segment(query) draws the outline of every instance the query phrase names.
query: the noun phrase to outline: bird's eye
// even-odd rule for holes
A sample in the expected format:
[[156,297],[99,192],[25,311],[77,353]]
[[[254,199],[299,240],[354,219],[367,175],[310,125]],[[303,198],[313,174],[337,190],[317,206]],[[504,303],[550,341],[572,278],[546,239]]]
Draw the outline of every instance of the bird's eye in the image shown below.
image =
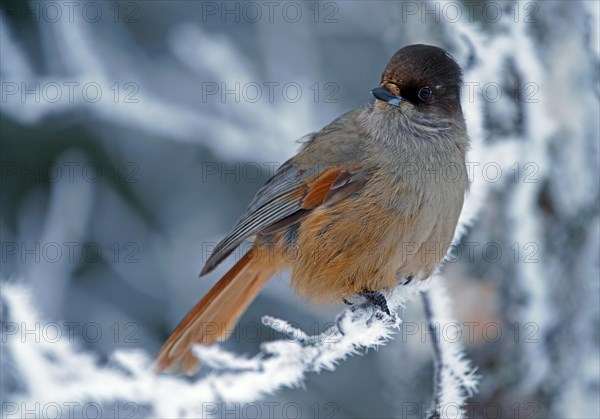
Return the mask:
[[424,87],[420,89],[418,93],[418,96],[421,101],[426,101],[429,99],[430,99],[432,93],[430,88],[428,87]]

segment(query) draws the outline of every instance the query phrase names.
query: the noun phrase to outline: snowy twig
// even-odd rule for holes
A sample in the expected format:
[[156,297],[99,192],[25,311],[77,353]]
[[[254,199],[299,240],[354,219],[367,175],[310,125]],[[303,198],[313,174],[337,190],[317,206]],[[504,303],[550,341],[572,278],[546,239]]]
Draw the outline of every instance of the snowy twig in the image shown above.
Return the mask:
[[[23,395],[23,402],[41,403],[50,401],[54,403],[87,402],[106,403],[117,400],[128,400],[148,406],[155,415],[161,417],[182,417],[202,415],[207,403],[222,401],[251,402],[285,387],[295,387],[302,383],[307,373],[334,369],[337,363],[363,349],[373,348],[383,344],[398,330],[401,322],[396,313],[389,316],[368,302],[356,305],[343,311],[338,318],[336,324],[318,336],[309,336],[283,321],[267,317],[263,321],[293,338],[264,343],[260,353],[251,358],[234,355],[217,347],[194,347],[195,352],[205,363],[217,371],[207,377],[193,382],[165,375],[157,376],[151,372],[151,358],[139,351],[116,351],[109,365],[99,366],[94,356],[89,353],[78,350],[75,344],[61,340],[57,342],[19,338],[16,328],[20,325],[43,325],[32,304],[29,291],[17,283],[3,282],[3,310],[8,314],[3,331],[5,355],[3,362],[21,377],[35,377],[35,386],[29,389],[29,396]],[[423,287],[422,282],[396,288],[387,296],[391,307],[397,307],[414,298]]]
[[477,391],[477,383],[479,378],[476,374],[469,361],[465,359],[456,324],[448,315],[450,311],[450,301],[443,285],[443,278],[433,277],[434,285],[420,293],[425,307],[428,328],[432,336],[435,368],[434,377],[434,405],[429,417],[434,418],[461,418],[465,413],[463,407],[467,398]]

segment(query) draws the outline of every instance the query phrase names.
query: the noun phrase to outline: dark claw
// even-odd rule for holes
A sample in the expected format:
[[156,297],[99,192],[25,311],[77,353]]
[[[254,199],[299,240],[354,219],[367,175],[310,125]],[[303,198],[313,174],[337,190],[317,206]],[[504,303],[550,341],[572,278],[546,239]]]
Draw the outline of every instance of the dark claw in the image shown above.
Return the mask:
[[345,304],[350,306],[355,305],[347,299],[346,298],[342,298],[342,302]]
[[390,311],[388,307],[386,298],[378,291],[365,291],[358,294],[363,297],[368,301],[377,306],[385,313],[389,316],[391,315]]

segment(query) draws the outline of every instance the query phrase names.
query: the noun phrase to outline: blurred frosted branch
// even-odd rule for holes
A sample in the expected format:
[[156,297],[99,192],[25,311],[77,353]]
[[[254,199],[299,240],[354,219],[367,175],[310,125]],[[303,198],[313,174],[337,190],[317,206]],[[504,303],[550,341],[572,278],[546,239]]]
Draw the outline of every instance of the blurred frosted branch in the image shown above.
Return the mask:
[[[518,395],[547,392],[557,401],[552,408],[557,416],[597,417],[597,395],[586,394],[575,397],[572,388],[597,388],[600,368],[597,359],[591,361],[588,354],[596,352],[590,348],[599,343],[588,333],[575,333],[578,349],[570,348],[569,337],[557,337],[556,330],[573,330],[573,323],[588,330],[598,325],[598,304],[581,297],[573,314],[565,302],[565,292],[597,296],[597,280],[591,286],[587,280],[570,281],[564,288],[565,276],[573,277],[573,266],[565,251],[574,223],[568,221],[558,228],[555,220],[568,220],[578,212],[594,206],[596,215],[591,219],[592,230],[598,226],[597,205],[591,202],[599,196],[590,182],[597,182],[598,106],[598,37],[600,9],[595,1],[567,5],[560,2],[529,3],[536,11],[535,25],[510,19],[508,13],[495,25],[493,34],[477,23],[455,22],[442,25],[449,41],[456,44],[456,53],[462,50],[462,63],[466,69],[465,80],[483,85],[500,81],[508,86],[513,75],[524,95],[524,85],[535,86],[536,96],[529,101],[521,95],[517,101],[507,96],[498,101],[482,100],[480,91],[464,105],[472,139],[485,138],[490,142],[480,149],[475,144],[472,160],[483,164],[491,158],[506,172],[510,163],[534,165],[536,171],[534,180],[516,180],[510,185],[485,182],[484,188],[499,194],[506,203],[499,208],[503,224],[508,230],[505,239],[534,247],[536,259],[504,267],[507,271],[514,268],[514,273],[505,276],[502,287],[507,296],[503,315],[506,322],[525,321],[539,329],[537,344],[518,345],[518,350],[510,354],[512,381],[505,400],[511,404]],[[593,272],[597,278],[598,266],[596,256],[592,258],[578,257],[574,264],[581,279]],[[522,125],[509,130],[492,133],[486,126],[503,126],[516,115],[521,115]],[[584,254],[598,247],[597,235],[584,246]],[[551,233],[558,236],[559,255],[549,246]],[[575,99],[565,99],[571,91],[586,91]],[[572,373],[583,364],[594,373]],[[544,197],[550,200],[549,208],[541,208]],[[574,31],[555,30],[564,27],[579,27]],[[517,3],[505,2],[507,8],[518,7]],[[486,125],[479,118],[485,114],[488,120]],[[575,105],[566,107],[562,105],[565,100]],[[562,385],[552,385],[552,381],[560,381]],[[473,135],[473,128],[482,135]],[[586,153],[597,156],[591,160]],[[539,32],[545,34],[540,42]]]
[[[16,89],[51,85],[63,87],[69,85],[79,88],[91,83],[101,92],[97,101],[85,100],[81,94],[63,94],[56,100],[25,101],[11,95],[3,104],[3,111],[13,119],[27,125],[39,124],[51,116],[79,112],[84,108],[87,115],[94,119],[185,142],[196,142],[205,144],[225,159],[249,159],[254,157],[257,145],[261,145],[261,157],[282,159],[288,155],[294,145],[293,139],[300,137],[316,114],[309,102],[299,102],[294,109],[275,106],[265,102],[251,103],[243,101],[234,108],[218,100],[209,111],[199,111],[197,105],[163,97],[156,86],[165,83],[149,83],[142,64],[120,68],[115,65],[121,61],[102,58],[97,52],[103,46],[104,38],[94,35],[84,21],[61,19],[54,24],[42,19],[38,22],[39,30],[61,47],[56,51],[48,51],[54,60],[53,73],[36,74],[33,61],[12,34],[10,21],[0,8],[0,18],[3,23],[0,29],[0,49],[11,58],[2,60],[0,78],[3,83],[14,85]],[[247,57],[222,36],[210,34],[191,24],[181,24],[168,40],[172,54],[195,73],[188,83],[195,83],[220,74],[223,80],[249,81],[260,80],[260,76],[251,70]],[[111,90],[117,82],[135,87],[135,99],[131,102],[124,100],[115,100]],[[119,50],[112,45],[106,52],[118,56]],[[136,52],[128,52],[142,60],[143,55]],[[116,35],[109,30],[107,39]],[[129,47],[135,49],[135,44],[130,42]],[[128,37],[124,31],[121,36]]]
[[472,396],[477,390],[478,378],[469,361],[465,357],[460,340],[459,329],[456,322],[450,316],[450,300],[444,287],[442,278],[434,276],[432,280],[432,286],[421,292],[422,298],[425,308],[429,331],[432,335],[435,367],[434,378],[434,402],[430,417],[443,418],[461,418],[465,413],[463,407],[468,397]]
[[[84,180],[80,177],[74,177],[74,181],[70,182],[67,176],[52,184],[49,207],[45,216],[44,225],[40,237],[41,243],[80,243],[84,240],[92,213],[95,197],[95,184]],[[40,291],[36,296],[42,307],[42,311],[52,318],[60,318],[60,308],[63,306],[68,287],[75,265],[68,262],[68,258],[56,258],[59,260],[49,260],[42,258],[39,263],[27,265],[25,276],[31,279],[34,290]],[[83,166],[87,161],[85,155],[76,150],[69,150],[58,156],[56,162],[59,166],[64,162]],[[45,288],[44,283],[52,283],[52,287]]]

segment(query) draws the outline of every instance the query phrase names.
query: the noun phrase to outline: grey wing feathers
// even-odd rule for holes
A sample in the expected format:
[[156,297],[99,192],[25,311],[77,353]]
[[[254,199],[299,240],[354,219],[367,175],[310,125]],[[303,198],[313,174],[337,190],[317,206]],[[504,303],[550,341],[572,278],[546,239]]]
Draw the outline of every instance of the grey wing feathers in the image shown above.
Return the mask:
[[[360,152],[360,145],[349,139],[357,135],[359,127],[349,122],[358,111],[352,111],[337,119],[317,133],[310,134],[302,139],[303,145],[300,152],[294,159],[303,167],[309,167],[301,170],[290,160],[283,164],[271,179],[258,191],[229,234],[217,245],[199,275],[204,275],[212,270],[238,246],[246,239],[270,227],[269,231],[287,225],[307,214],[302,205],[308,186],[304,181],[323,173],[329,168],[343,166],[361,166],[364,157]],[[330,205],[342,199],[350,193],[359,189],[371,176],[352,172],[340,178],[326,198],[326,203]],[[318,141],[320,147],[314,147]]]
[[301,205],[303,196],[302,191],[306,186],[300,181],[311,175],[315,170],[302,171],[288,161],[275,174],[257,193],[249,205],[240,217],[230,233],[217,245],[199,275],[204,275],[212,270],[247,238],[256,234],[266,227],[298,211]]

